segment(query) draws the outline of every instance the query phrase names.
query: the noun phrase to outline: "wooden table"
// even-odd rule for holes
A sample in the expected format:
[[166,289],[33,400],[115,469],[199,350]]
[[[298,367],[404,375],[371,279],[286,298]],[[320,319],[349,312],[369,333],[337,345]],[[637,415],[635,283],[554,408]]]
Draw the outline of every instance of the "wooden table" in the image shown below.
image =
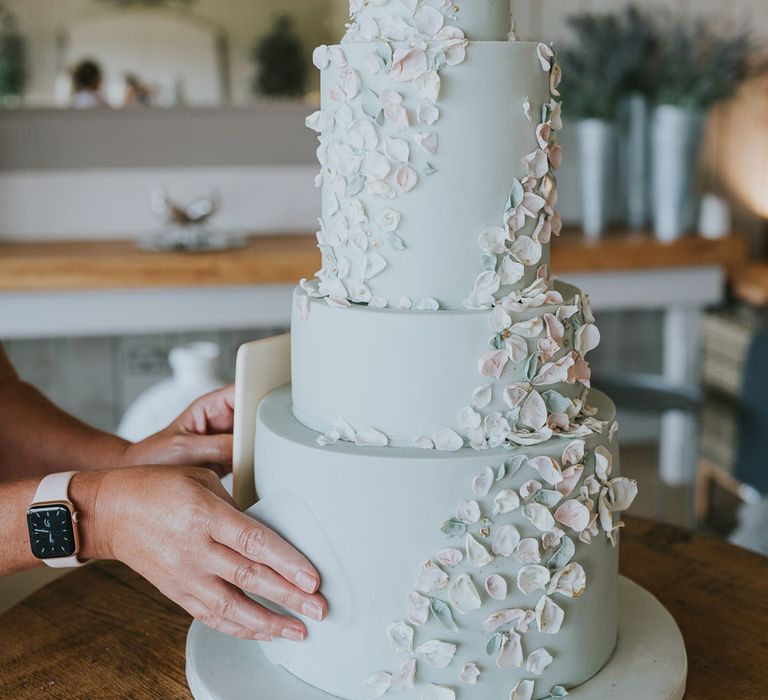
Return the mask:
[[[134,700],[190,698],[184,675],[184,643],[190,618],[122,564],[95,564],[56,581],[0,617],[0,697],[16,700],[130,698]],[[622,538],[621,572],[653,592],[677,619],[686,641],[690,666],[687,699],[740,698],[755,700],[764,697],[768,682],[768,600],[768,560],[715,539],[686,533],[680,529],[630,517]]]

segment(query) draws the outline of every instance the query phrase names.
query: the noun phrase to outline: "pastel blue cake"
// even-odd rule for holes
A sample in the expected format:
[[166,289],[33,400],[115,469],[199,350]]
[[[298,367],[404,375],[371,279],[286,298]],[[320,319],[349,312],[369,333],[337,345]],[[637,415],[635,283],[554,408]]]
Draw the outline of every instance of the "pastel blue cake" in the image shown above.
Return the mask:
[[352,594],[348,626],[327,640],[308,639],[284,667],[306,683],[346,700],[388,695],[435,700],[471,699],[530,700],[561,696],[598,673],[616,648],[619,515],[635,499],[636,483],[619,475],[616,411],[610,399],[591,388],[587,355],[601,340],[584,292],[552,279],[548,248],[562,227],[556,211],[560,118],[558,59],[550,45],[514,41],[506,0],[352,0],[346,35],[340,46],[318,47],[313,57],[322,74],[322,107],[306,121],[318,134],[323,213],[317,237],[322,269],[295,289],[292,325],[292,384],[269,395],[258,409],[254,481],[261,498],[290,489],[303,497],[332,545]]

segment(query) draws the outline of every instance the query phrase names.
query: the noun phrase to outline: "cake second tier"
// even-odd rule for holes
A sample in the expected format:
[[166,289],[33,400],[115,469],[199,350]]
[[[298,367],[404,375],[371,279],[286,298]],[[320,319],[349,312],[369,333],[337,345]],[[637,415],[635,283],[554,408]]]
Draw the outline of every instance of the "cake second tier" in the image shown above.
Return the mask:
[[[545,440],[549,429],[567,430],[571,420],[584,411],[584,395],[589,385],[589,368],[583,356],[600,340],[586,298],[577,288],[557,281],[551,303],[510,313],[500,308],[493,310],[413,311],[365,307],[334,308],[322,300],[310,300],[303,313],[295,303],[292,330],[293,411],[299,422],[320,433],[344,432],[346,423],[356,431],[372,429],[385,436],[389,446],[435,446],[441,449],[458,449],[457,435],[471,444],[483,419],[486,437],[492,436],[495,425],[516,418],[511,443],[532,444]],[[440,441],[450,438],[448,446]]]

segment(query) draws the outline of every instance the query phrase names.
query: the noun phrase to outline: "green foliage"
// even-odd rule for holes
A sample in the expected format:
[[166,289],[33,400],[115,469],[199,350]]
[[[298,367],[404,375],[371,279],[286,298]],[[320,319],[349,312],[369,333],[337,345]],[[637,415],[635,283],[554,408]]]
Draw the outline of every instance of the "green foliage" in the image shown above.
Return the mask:
[[253,86],[253,94],[275,97],[300,97],[305,93],[308,73],[308,67],[301,41],[294,31],[293,21],[289,15],[282,15],[276,19],[271,31],[258,41],[253,51],[253,57],[258,69]]
[[574,42],[559,51],[559,60],[563,69],[563,82],[560,88],[566,113],[573,117],[612,119],[616,113],[618,102],[625,95],[631,92],[650,93],[653,78],[650,63],[658,42],[656,29],[649,15],[630,5],[626,10],[620,13],[585,13],[572,16],[567,22],[575,35]]
[[656,86],[655,98],[658,103],[674,105],[694,110],[707,110],[718,102],[731,97],[743,82],[754,73],[764,69],[755,64],[751,66],[750,61],[757,48],[748,29],[728,35],[721,34],[707,21],[700,19],[690,25],[680,20],[673,22],[663,36],[655,63]]
[[25,38],[18,31],[15,15],[0,4],[0,98],[19,97],[23,95],[27,80],[27,46]]
[[574,34],[574,42],[559,52],[564,80],[561,87],[565,113],[577,118],[614,119],[620,99],[630,93],[641,93],[661,104],[669,104],[702,111],[733,95],[742,83],[751,76],[768,71],[768,63],[753,60],[758,47],[748,29],[727,33],[712,20],[675,18],[671,13],[659,10],[643,11],[632,5],[621,13],[577,14],[568,19]]

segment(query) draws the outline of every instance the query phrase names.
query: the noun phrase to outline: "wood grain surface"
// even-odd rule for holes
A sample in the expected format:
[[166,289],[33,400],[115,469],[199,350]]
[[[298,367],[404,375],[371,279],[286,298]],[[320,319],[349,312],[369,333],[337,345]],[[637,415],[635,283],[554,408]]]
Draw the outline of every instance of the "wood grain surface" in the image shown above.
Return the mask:
[[[134,700],[190,700],[184,676],[184,647],[189,617],[126,567],[116,563],[99,563],[77,571],[49,585],[0,617],[0,698],[18,700],[93,700],[127,698]],[[686,641],[690,665],[687,700],[713,700],[720,698],[765,699],[768,686],[768,560],[718,540],[642,519],[628,518],[621,545],[621,572],[654,593],[678,621]]]
[[[156,253],[139,251],[132,241],[54,242],[36,243],[0,243],[0,291],[12,292],[31,291],[82,290],[272,284],[293,284],[303,277],[312,277],[320,264],[314,237],[304,234],[251,237],[246,249],[219,253]],[[615,231],[594,242],[587,242],[578,231],[565,231],[561,237],[553,241],[551,268],[559,277],[574,272],[605,272],[682,267],[719,266],[731,271],[742,266],[746,258],[746,239],[738,233],[713,242],[693,235],[671,243],[660,243],[650,235]]]

